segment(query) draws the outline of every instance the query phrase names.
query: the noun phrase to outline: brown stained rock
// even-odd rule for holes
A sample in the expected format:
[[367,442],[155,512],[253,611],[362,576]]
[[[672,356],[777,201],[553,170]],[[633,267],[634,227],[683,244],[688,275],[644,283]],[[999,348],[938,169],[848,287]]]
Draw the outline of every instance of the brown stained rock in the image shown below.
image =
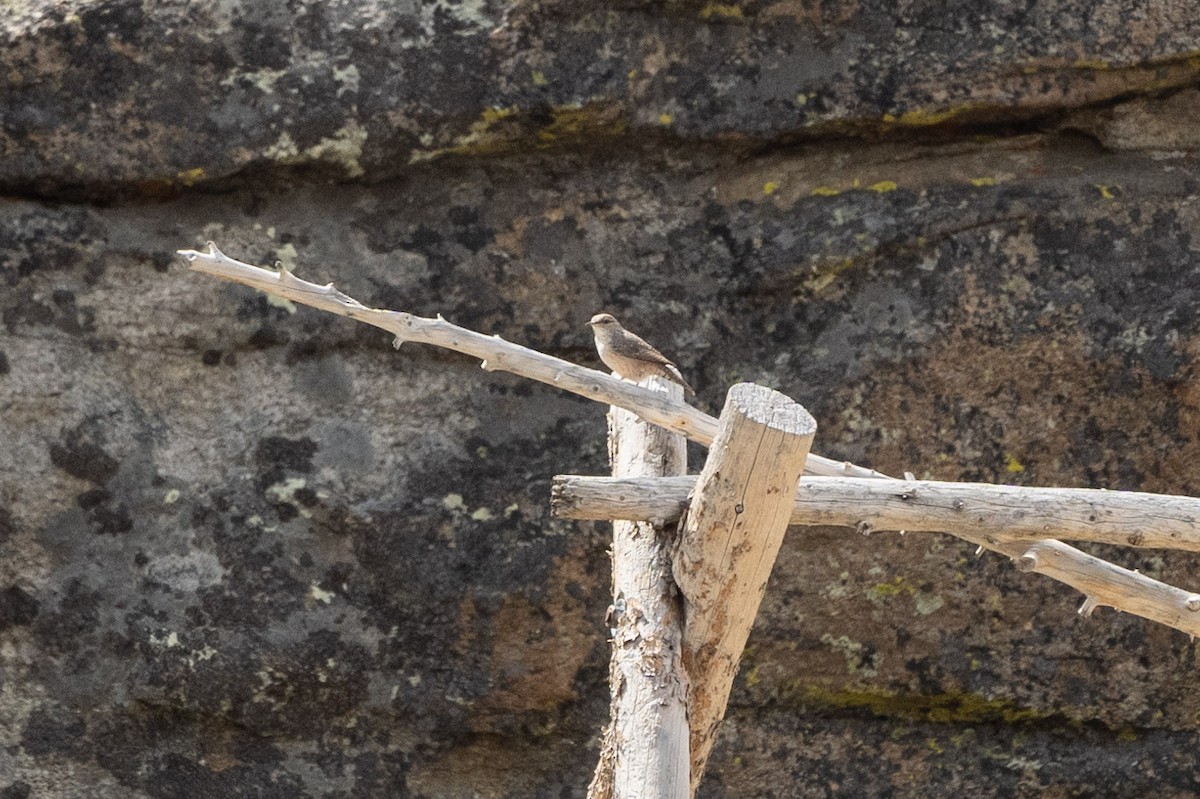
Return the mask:
[[[170,253],[214,238],[231,255],[337,285],[367,304],[432,314],[597,367],[585,320],[611,310],[676,358],[710,412],[735,380],[759,380],[797,398],[820,422],[815,452],[918,476],[1196,493],[1200,416],[1200,169],[1193,159],[1196,16],[1190,3],[1014,6],[870,3],[580,3],[247,7],[234,19],[215,6],[120,2],[24,5],[0,21],[0,287],[0,796],[584,796],[607,709],[605,618],[609,572],[604,530],[547,518],[551,475],[605,472],[604,409],[417,345],[393,352],[385,335],[184,271]],[[1196,765],[1195,645],[1173,631],[1101,610],[1085,621],[1071,592],[945,538],[796,528],[784,543],[701,796],[1193,796]],[[1194,557],[1106,548],[1098,553],[1177,585],[1200,589]]]
[[1096,137],[1107,149],[1121,150],[1191,151],[1200,147],[1200,91],[1190,87],[1162,97],[1142,98],[1108,108],[1082,111],[1068,116],[1061,125],[1066,130],[1077,130]]

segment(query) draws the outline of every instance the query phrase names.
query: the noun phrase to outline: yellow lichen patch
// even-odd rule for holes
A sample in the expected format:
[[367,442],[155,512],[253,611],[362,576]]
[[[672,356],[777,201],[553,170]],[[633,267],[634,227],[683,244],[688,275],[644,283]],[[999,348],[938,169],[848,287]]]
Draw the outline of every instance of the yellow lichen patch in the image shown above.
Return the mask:
[[734,5],[713,2],[709,2],[699,11],[699,16],[703,19],[711,19],[715,17],[729,19],[740,19],[744,18],[744,14],[740,8]]
[[891,180],[883,180],[875,183],[868,187],[878,193],[883,193],[893,191],[897,189],[897,184]]
[[1095,186],[1099,192],[1101,197],[1105,199],[1115,199],[1116,195],[1112,192],[1115,187],[1099,184],[1095,184]]
[[913,595],[916,589],[901,576],[897,576],[891,582],[883,583],[879,583],[867,589],[866,593],[868,598],[873,601],[878,601],[889,598],[893,598],[905,594]]
[[664,112],[659,115],[658,120],[661,125],[666,126],[671,125],[673,121],[673,117],[670,113]]
[[824,260],[813,267],[813,276],[803,282],[803,287],[815,293],[819,293],[835,281],[840,274],[854,266],[854,260],[849,257]]
[[769,196],[773,194],[779,189],[779,183],[775,181],[768,181],[763,186],[763,194]]
[[1006,461],[1005,468],[1008,473],[1013,474],[1021,473],[1025,471],[1025,466],[1011,453],[1006,453],[1005,455]]
[[755,664],[753,667],[743,672],[741,676],[747,686],[752,688],[761,682],[761,678],[759,672],[759,665]]
[[176,181],[181,184],[189,187],[194,185],[205,177],[205,170],[201,167],[197,167],[190,169],[181,171],[176,174]]
[[539,145],[544,146],[567,140],[573,140],[583,136],[622,135],[628,130],[628,123],[616,106],[596,104],[588,105],[569,104],[553,108],[551,122],[539,130],[537,134]]
[[471,126],[472,132],[484,132],[497,122],[514,116],[519,109],[515,106],[507,107],[489,107],[482,110],[479,120]]
[[533,85],[539,87],[548,85],[548,80],[543,72],[539,70],[534,70],[531,74],[531,81]]
[[[503,150],[511,144],[503,129],[507,120],[517,115],[519,110],[515,105],[507,107],[489,107],[482,110],[479,119],[472,123],[466,134],[456,137],[451,146],[413,152],[409,161],[414,163],[431,160],[446,154],[471,155],[492,154]],[[422,139],[422,144],[427,146],[433,143],[433,138]]]
[[968,104],[963,104],[940,110],[915,109],[903,112],[898,116],[891,114],[884,114],[882,120],[888,124],[895,124],[914,127],[923,127],[941,124],[956,118],[967,112],[974,110],[975,106]]
[[822,705],[829,708],[866,710],[882,717],[901,717],[937,723],[976,723],[998,721],[1006,723],[1034,722],[1052,718],[1053,714],[1017,706],[1010,701],[984,698],[976,694],[962,693],[946,693],[931,695],[899,694],[893,692],[865,690],[857,691],[833,691],[821,686],[807,685],[801,691],[801,699],[808,704]]
[[996,178],[985,176],[983,177],[977,177],[970,180],[971,185],[978,187],[993,186],[997,184]]
[[866,589],[866,597],[874,603],[881,603],[900,596],[906,595],[912,598],[914,612],[920,616],[928,616],[943,607],[945,603],[941,596],[921,589],[911,584],[908,580],[901,576],[897,576],[890,582],[879,583]]
[[841,193],[839,189],[827,186],[818,186],[811,190],[811,195],[816,196],[835,196]]

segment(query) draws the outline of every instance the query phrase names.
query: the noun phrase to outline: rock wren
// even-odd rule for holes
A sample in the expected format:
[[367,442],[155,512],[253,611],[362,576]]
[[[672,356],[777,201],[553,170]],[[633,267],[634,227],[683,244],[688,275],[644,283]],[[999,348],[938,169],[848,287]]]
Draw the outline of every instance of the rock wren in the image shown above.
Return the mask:
[[594,315],[588,323],[594,334],[596,347],[602,361],[619,376],[637,382],[650,375],[663,377],[684,387],[687,392],[694,395],[694,391],[685,380],[676,365],[640,337],[625,330],[612,315],[604,313]]

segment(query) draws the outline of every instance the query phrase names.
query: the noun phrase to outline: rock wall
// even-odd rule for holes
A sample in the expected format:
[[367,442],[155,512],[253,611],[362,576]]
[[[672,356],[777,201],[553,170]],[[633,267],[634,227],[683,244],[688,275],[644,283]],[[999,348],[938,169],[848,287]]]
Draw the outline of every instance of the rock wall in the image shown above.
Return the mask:
[[[807,405],[821,424],[814,451],[891,471],[946,478],[1200,494],[1200,319],[1200,125],[1200,18],[1191,2],[960,3],[805,0],[724,3],[563,0],[239,4],[79,0],[5,7],[0,28],[0,797],[583,797],[606,714],[607,529],[548,518],[551,476],[605,471],[604,408],[418,345],[392,352],[385,334],[188,272],[171,253],[213,239],[230,255],[330,281],[365,303],[433,315],[595,366],[586,319],[609,309],[677,360],[711,412],[738,379],[771,384]],[[702,797],[1198,795],[1196,646],[1180,633],[1106,611],[1078,619],[1078,595],[950,538],[794,528],[783,546]],[[1177,585],[1200,588],[1200,560],[1174,552],[1092,550]]]

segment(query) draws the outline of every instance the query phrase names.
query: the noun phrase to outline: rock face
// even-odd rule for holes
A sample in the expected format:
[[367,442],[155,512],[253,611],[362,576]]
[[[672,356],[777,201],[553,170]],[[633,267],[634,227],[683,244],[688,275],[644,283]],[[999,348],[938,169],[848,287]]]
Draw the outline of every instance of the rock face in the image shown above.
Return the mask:
[[[646,2],[157,3],[80,1],[7,8],[0,22],[0,442],[0,797],[583,797],[607,710],[607,529],[548,518],[552,475],[605,472],[604,408],[427,348],[391,349],[385,334],[188,272],[171,253],[213,239],[230,255],[336,284],[363,303],[433,315],[595,366],[586,320],[606,309],[677,361],[710,412],[738,379],[771,384],[805,404],[821,424],[813,451],[890,471],[962,479],[1200,494],[1200,166],[1193,159],[1200,102],[1200,21],[1192,3]],[[818,527],[789,533],[756,626],[701,796],[1195,796],[1200,701],[1192,685],[1197,649],[1181,633],[1108,612],[1077,619],[1078,595],[947,537],[873,535]],[[1200,560],[1182,554],[1096,548],[1097,553],[1177,585],[1200,589]]]

